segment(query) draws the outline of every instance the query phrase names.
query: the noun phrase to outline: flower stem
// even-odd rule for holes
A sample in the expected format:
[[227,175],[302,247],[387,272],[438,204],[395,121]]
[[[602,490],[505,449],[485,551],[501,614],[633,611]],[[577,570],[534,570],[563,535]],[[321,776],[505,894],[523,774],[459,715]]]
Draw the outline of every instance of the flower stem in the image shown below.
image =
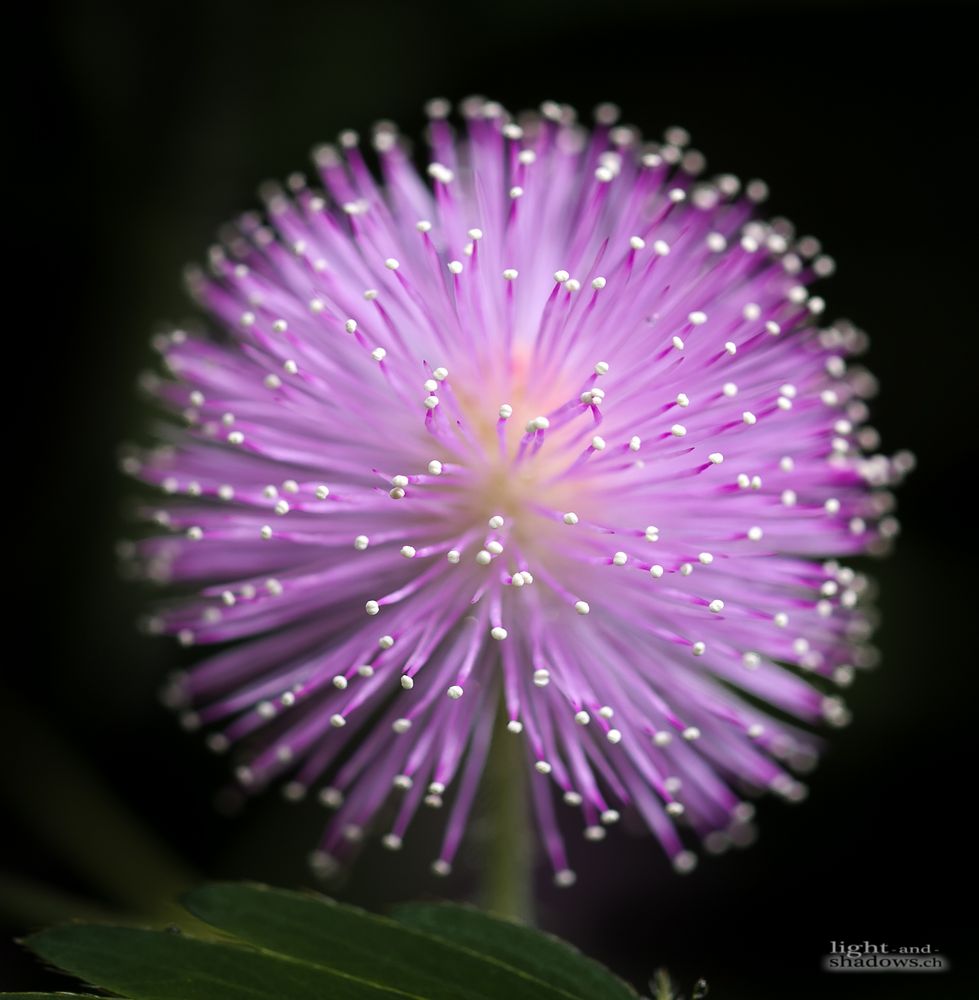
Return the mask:
[[[117,798],[78,751],[6,689],[0,693],[0,731],[31,758],[31,768],[4,768],[0,776],[0,793],[12,805],[30,833],[46,846],[52,857],[70,868],[101,896],[132,913],[173,919],[175,897],[198,881],[196,874],[149,828],[144,827],[125,802]],[[28,885],[22,883],[18,895],[26,903]],[[36,775],[44,775],[44,782],[39,784]]]
[[531,924],[533,920],[532,891],[533,858],[530,834],[526,767],[520,737],[507,731],[507,713],[501,704],[498,714],[485,775],[485,798],[487,805],[487,839],[481,896],[483,905],[495,914]]

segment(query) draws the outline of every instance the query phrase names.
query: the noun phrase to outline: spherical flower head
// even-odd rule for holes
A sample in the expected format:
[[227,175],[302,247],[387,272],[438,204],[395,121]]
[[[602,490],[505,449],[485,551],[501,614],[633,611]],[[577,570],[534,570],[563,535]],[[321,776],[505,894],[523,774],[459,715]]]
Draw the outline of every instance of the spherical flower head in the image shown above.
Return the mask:
[[603,105],[590,133],[554,103],[514,121],[497,103],[465,101],[466,131],[454,133],[443,101],[430,105],[430,166],[420,178],[391,124],[373,134],[383,184],[366,165],[353,132],[314,152],[321,188],[298,176],[265,191],[266,213],[239,218],[189,285],[221,331],[211,338],[176,331],[157,340],[168,374],[146,384],[173,417],[156,449],[126,457],[125,467],[167,495],[147,516],[160,531],[136,546],[144,575],[191,591],[149,622],[186,645],[221,646],[167,690],[189,726],[206,726],[213,750],[236,749],[238,782],[252,790],[280,780],[290,800],[312,793],[335,812],[315,857],[334,858],[362,838],[389,798],[399,800],[382,842],[398,848],[420,806],[447,809],[446,833],[433,870],[447,874],[460,843],[498,715],[525,750],[535,811],[559,885],[574,881],[555,811],[560,800],[580,812],[584,837],[595,842],[625,809],[642,818],[681,872],[693,868],[696,838],[713,851],[751,838],[745,788],[801,799],[805,788],[792,773],[814,762],[814,739],[787,719],[844,724],[849,714],[835,690],[871,661],[868,620],[859,605],[867,581],[839,559],[883,547],[896,528],[886,487],[911,466],[910,456],[882,457],[866,420],[872,376],[848,363],[866,338],[848,322],[819,326],[824,303],[808,287],[834,266],[813,238],[796,239],[789,223],[758,218],[764,185],[724,175],[702,180],[703,160],[678,128],[650,146]]

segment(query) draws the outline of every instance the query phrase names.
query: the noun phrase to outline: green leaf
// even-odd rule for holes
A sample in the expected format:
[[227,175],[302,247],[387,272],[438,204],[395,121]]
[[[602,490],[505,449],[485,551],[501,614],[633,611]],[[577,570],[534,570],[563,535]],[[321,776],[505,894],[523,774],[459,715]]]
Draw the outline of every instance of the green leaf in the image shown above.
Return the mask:
[[483,954],[485,949],[450,943],[401,924],[321,897],[251,885],[210,885],[186,895],[184,904],[195,916],[252,944],[307,962],[324,962],[346,974],[436,1000],[492,1000],[501,996],[513,1000],[569,1000],[578,994],[569,994],[530,972],[497,960],[496,956]]
[[446,904],[402,904],[393,914],[399,922],[429,933],[454,944],[491,953],[496,960],[535,976],[579,1000],[636,1000],[637,994],[609,971],[560,939],[513,922],[498,919],[472,907]]
[[[63,926],[31,936],[26,943],[43,959],[91,984],[134,1000],[636,1000],[636,994],[608,971],[561,942],[524,927],[459,906],[420,905],[401,907],[393,921],[319,896],[245,884],[209,885],[186,895],[185,908],[219,932],[202,937],[170,931],[80,924]],[[38,998],[43,994],[21,993],[0,996]]]
[[249,949],[235,943],[206,942],[179,934],[130,928],[76,925],[42,932],[27,939],[31,948],[44,959],[86,981],[137,1000],[270,1000],[275,997],[296,1000],[389,1000],[414,997],[409,993],[387,990],[334,973],[328,969]]

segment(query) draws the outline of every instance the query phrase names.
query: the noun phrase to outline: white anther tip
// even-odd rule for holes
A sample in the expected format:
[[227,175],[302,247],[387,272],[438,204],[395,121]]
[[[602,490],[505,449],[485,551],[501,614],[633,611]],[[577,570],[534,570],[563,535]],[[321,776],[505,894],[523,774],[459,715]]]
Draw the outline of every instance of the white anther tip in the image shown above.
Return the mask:
[[695,869],[697,862],[697,857],[692,851],[684,850],[675,855],[672,860],[673,866],[676,872],[680,874],[687,874]]

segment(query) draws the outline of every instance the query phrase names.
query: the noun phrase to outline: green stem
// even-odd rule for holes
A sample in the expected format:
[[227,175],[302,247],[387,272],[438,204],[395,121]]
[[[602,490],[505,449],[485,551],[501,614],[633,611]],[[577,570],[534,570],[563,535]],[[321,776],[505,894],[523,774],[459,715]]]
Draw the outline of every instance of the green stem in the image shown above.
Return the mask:
[[30,760],[30,766],[4,768],[0,773],[0,790],[24,826],[45,845],[55,858],[69,866],[102,896],[132,912],[169,919],[179,911],[173,898],[197,881],[195,873],[105,785],[100,776],[61,735],[5,690],[0,693],[0,732]]
[[64,892],[60,889],[13,874],[0,871],[0,917],[20,928],[35,928],[75,920],[106,922],[120,917],[119,913],[83,897]]
[[507,731],[507,714],[502,704],[499,709],[484,780],[487,834],[481,903],[492,913],[531,924],[533,920],[532,891],[533,857],[530,833],[526,764],[520,737]]

